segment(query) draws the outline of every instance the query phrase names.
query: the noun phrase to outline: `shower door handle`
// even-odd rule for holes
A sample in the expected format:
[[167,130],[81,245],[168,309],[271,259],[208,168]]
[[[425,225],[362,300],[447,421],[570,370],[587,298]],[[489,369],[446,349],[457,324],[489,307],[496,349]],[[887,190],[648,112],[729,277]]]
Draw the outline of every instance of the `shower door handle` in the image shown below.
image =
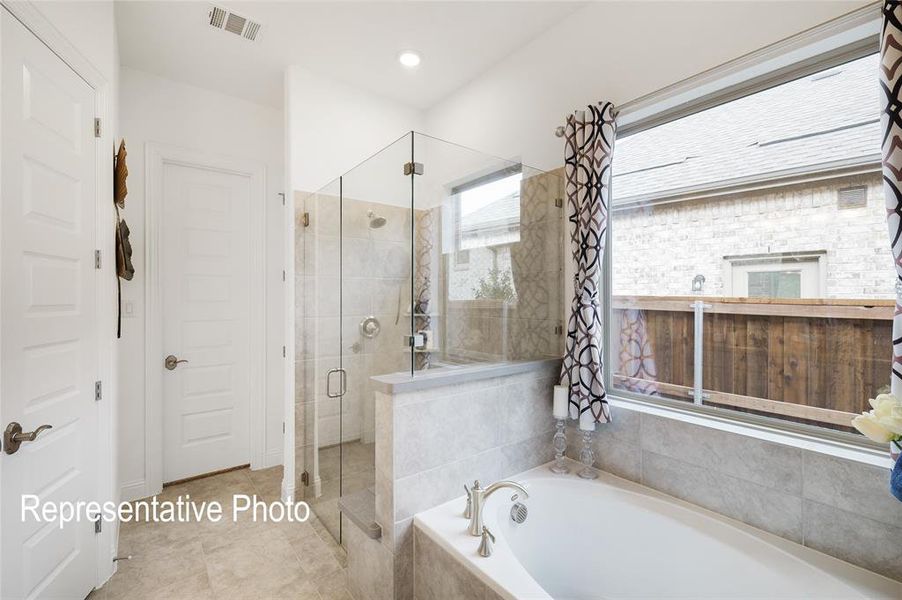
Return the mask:
[[[347,372],[342,368],[334,368],[327,372],[326,390],[328,398],[338,398],[344,396],[347,390]],[[340,376],[339,379],[340,385],[338,393],[332,393],[332,375],[339,372]]]

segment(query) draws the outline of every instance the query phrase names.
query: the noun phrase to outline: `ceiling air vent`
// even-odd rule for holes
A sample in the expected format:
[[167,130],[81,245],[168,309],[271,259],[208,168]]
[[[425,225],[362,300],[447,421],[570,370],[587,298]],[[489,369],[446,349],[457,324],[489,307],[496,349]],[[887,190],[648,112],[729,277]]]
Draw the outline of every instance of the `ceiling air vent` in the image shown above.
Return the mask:
[[217,6],[211,6],[208,15],[208,21],[209,25],[219,30],[226,31],[252,41],[256,40],[261,28],[260,24],[245,17]]

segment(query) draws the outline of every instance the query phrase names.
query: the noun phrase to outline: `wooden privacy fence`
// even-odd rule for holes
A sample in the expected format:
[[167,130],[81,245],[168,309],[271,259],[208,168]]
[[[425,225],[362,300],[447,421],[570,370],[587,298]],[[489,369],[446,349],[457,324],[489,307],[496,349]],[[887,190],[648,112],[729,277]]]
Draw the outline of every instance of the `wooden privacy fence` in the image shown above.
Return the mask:
[[[866,400],[888,389],[892,353],[891,334],[894,304],[892,300],[769,299],[705,297],[703,340],[703,386],[706,396],[704,403],[847,429],[852,416],[870,408]],[[625,309],[641,309],[645,319],[647,336],[656,369],[656,387],[661,395],[690,401],[694,378],[694,313],[691,305],[699,297],[614,296],[615,333]],[[615,388],[637,383],[620,372],[614,359]],[[619,353],[615,336],[613,356]]]

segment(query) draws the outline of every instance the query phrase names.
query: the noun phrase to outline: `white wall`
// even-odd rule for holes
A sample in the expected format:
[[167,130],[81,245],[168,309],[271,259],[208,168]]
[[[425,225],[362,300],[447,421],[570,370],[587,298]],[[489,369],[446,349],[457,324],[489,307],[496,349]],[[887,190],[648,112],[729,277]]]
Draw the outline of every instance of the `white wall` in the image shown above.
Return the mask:
[[426,133],[505,158],[520,158],[526,164],[547,170],[563,165],[561,141],[552,134],[570,111],[601,100],[609,100],[617,104],[632,100],[854,10],[868,2],[858,0],[831,2],[599,2],[580,9],[426,112]]
[[422,130],[424,123],[421,111],[312,73],[300,67],[290,67],[286,73],[291,175],[294,190],[308,192],[316,191],[331,180],[341,175],[411,130]]
[[39,1],[33,3],[79,52],[113,84],[118,80],[119,63],[118,44],[115,20],[114,2],[110,1]]
[[145,279],[144,240],[145,143],[157,142],[255,161],[266,165],[266,278],[267,282],[266,397],[266,466],[281,464],[284,390],[284,362],[281,355],[285,337],[282,271],[284,267],[283,207],[279,195],[284,185],[284,163],[283,120],[282,111],[125,67],[121,71],[121,130],[128,149],[129,189],[124,216],[130,226],[136,274],[132,282],[123,282],[123,303],[130,303],[132,312],[123,319],[120,361],[121,374],[120,393],[122,398],[119,437],[122,450],[119,470],[124,499],[144,496],[145,439],[144,356],[144,283]]

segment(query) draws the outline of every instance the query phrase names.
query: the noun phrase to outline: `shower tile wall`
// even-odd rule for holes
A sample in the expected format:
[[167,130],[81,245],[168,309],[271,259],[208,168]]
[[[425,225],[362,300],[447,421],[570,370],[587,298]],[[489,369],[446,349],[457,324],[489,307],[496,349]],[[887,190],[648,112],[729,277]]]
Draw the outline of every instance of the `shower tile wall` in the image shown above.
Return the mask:
[[[345,198],[340,205],[337,195],[321,194],[309,195],[297,203],[296,232],[296,320],[296,472],[310,472],[310,488],[297,483],[297,497],[307,497],[317,515],[337,538],[338,534],[337,500],[340,494],[348,494],[374,485],[374,409],[370,376],[410,369],[409,351],[403,346],[403,336],[409,331],[410,225],[409,208],[380,205]],[[326,395],[326,373],[340,365],[347,371],[347,392],[341,400]],[[382,327],[375,338],[365,338],[360,331],[361,320],[374,315]],[[370,228],[369,210],[386,220],[382,227]],[[309,214],[309,226],[303,226],[304,210]]]
[[[372,397],[369,376],[409,369],[409,354],[403,346],[403,336],[409,331],[410,209],[344,199],[340,213],[338,198],[316,194],[308,207],[310,226],[299,231],[298,236],[311,235],[305,245],[311,255],[306,258],[304,271],[299,276],[299,295],[306,309],[298,339],[312,361],[315,348],[319,364],[315,364],[319,437],[319,447],[360,439],[368,443],[373,442]],[[339,366],[339,354],[348,378],[347,392],[343,399],[344,418],[339,439],[339,418],[336,401],[325,397],[326,372]],[[368,316],[376,316],[381,326],[381,332],[372,340],[360,334],[360,322]],[[386,219],[386,225],[377,229],[370,228],[367,213],[371,210]],[[311,390],[307,389],[304,396],[309,399]]]

